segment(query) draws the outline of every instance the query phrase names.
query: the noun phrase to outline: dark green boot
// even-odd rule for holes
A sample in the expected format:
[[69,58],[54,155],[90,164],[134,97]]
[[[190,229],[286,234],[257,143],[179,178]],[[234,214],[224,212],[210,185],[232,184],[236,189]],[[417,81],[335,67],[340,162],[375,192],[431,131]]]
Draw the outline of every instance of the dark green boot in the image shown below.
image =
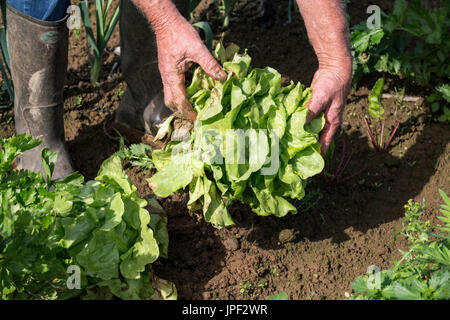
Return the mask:
[[62,178],[74,172],[65,143],[63,115],[63,90],[67,66],[68,54],[68,30],[65,19],[53,22],[38,20],[22,13],[8,4],[8,37],[12,78],[14,85],[14,105],[16,134],[28,133],[44,142],[38,147],[26,152],[18,159],[18,168],[44,172],[41,157],[42,148],[46,147],[58,153],[58,157],[52,179]]
[[[121,0],[120,9],[121,69],[125,80],[127,84],[127,88],[117,111],[116,112],[116,121],[129,127],[137,129],[150,134],[156,134],[157,129],[156,125],[160,123],[173,112],[164,105],[163,87],[161,78],[158,67],[157,52],[155,35],[150,24],[144,15],[131,0]],[[189,1],[183,0],[173,0],[174,3],[182,14],[186,13],[188,9]]]

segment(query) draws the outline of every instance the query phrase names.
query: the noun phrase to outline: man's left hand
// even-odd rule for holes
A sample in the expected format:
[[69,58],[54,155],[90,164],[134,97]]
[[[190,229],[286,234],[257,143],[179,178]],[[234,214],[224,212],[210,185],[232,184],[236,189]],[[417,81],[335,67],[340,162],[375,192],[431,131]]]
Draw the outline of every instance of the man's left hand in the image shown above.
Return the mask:
[[312,91],[312,97],[307,106],[310,110],[307,121],[310,122],[315,116],[321,112],[324,112],[326,123],[320,135],[321,153],[325,154],[337,130],[340,125],[342,112],[346,99],[351,87],[351,69],[345,68],[338,70],[319,68],[315,74],[311,85]]

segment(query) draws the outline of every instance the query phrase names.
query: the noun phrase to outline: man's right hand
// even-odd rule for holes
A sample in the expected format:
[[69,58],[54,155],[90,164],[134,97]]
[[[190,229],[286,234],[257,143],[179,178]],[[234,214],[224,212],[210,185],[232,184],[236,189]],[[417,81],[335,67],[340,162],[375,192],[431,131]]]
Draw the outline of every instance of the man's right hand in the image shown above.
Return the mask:
[[220,81],[225,81],[227,76],[220,65],[210,53],[203,43],[194,27],[181,15],[170,0],[135,0],[135,3],[144,11],[152,25],[156,35],[158,54],[158,64],[164,88],[164,98],[166,106],[174,111],[178,111],[190,119],[195,120],[196,114],[193,110],[186,93],[184,74],[194,62],[199,64],[204,71],[213,78]]
[[222,81],[226,80],[227,75],[202,42],[197,31],[183,17],[179,21],[173,21],[172,25],[158,32],[156,36],[158,52],[158,62],[164,88],[165,104],[173,110],[177,109],[189,118],[195,119],[196,113],[193,111],[186,94],[184,73],[190,68],[193,62],[198,63],[201,67],[208,75],[217,80]]

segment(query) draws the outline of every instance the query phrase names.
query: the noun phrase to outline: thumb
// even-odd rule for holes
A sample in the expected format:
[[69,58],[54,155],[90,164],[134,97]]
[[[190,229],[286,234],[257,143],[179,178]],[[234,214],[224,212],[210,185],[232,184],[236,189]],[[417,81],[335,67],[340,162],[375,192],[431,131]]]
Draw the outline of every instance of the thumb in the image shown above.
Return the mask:
[[326,108],[326,105],[323,104],[325,103],[319,102],[316,100],[312,99],[304,106],[309,109],[306,119],[306,124],[308,124],[321,112]]
[[213,57],[205,46],[203,46],[196,52],[196,58],[195,62],[197,62],[204,71],[211,77],[216,80],[221,81],[226,81],[227,75],[215,58]]
[[312,93],[311,99],[309,100],[305,106],[309,109],[307,116],[306,124],[308,124],[321,112],[326,110],[330,104],[330,100],[327,96],[327,93],[321,88],[313,88]]

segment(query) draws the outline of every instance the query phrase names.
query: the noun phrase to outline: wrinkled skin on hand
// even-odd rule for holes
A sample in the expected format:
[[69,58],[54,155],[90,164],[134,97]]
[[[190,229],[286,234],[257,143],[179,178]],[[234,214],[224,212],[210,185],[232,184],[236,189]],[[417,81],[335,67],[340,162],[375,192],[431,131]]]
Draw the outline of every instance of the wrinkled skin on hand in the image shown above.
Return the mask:
[[226,79],[226,74],[202,42],[197,31],[179,12],[171,0],[132,0],[143,12],[147,17],[152,26],[156,36],[158,55],[158,64],[164,88],[164,98],[166,106],[173,110],[174,112],[178,111],[191,120],[195,120],[196,114],[188,100],[185,87],[185,79],[184,74],[194,62],[199,64],[204,71],[213,78],[220,81]]
[[195,120],[196,115],[187,97],[185,85],[185,73],[191,66],[193,62],[198,63],[205,72],[213,78],[220,81],[226,80],[226,74],[221,67],[202,42],[197,31],[184,18],[180,17],[171,24],[156,34],[158,53],[158,58],[159,68],[164,88],[165,104],[174,111],[180,111],[183,115],[192,120]]
[[322,154],[325,154],[340,124],[341,116],[345,101],[351,87],[352,65],[352,60],[350,48],[349,32],[345,16],[343,1],[339,0],[318,0],[310,1],[296,0],[305,23],[310,41],[318,58],[319,68],[314,77],[311,85],[312,91],[312,98],[308,106],[310,110],[309,121],[313,119],[318,113],[324,112],[326,123],[324,128],[320,136],[321,150]]
[[333,71],[319,68],[315,74],[311,85],[312,91],[312,98],[307,106],[310,110],[308,117],[308,122],[312,120],[315,116],[321,112],[324,112],[326,123],[320,135],[321,153],[325,154],[333,138],[333,137],[340,125],[342,113],[346,99],[351,87],[351,72],[350,75],[345,71]]

